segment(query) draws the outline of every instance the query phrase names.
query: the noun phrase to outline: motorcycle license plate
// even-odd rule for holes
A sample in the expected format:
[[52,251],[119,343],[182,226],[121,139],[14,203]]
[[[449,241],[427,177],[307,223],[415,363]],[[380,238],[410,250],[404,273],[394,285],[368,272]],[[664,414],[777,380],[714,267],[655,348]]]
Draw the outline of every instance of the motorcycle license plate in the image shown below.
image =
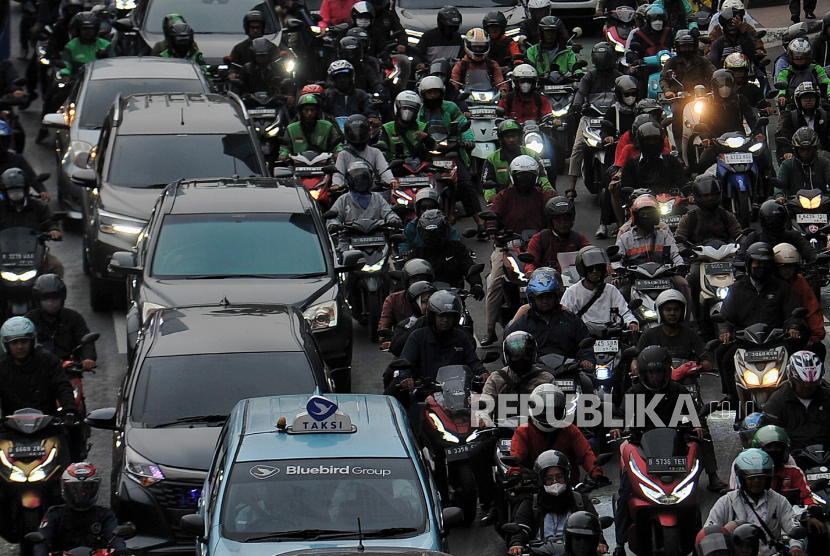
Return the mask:
[[814,481],[824,479],[830,479],[830,473],[808,473],[805,478],[809,481]]
[[665,216],[661,216],[661,221],[669,226],[674,225],[678,225],[681,219],[681,215],[669,215]]
[[508,452],[510,451],[512,443],[512,439],[503,439],[499,440],[499,448],[501,451]]
[[445,449],[446,456],[448,461],[452,461],[467,458],[470,451],[471,451],[472,445],[466,444],[464,445],[454,446],[446,448]]
[[715,263],[706,263],[704,266],[704,273],[707,275],[716,275],[731,274],[733,271],[733,266],[731,262],[719,262]]
[[616,339],[612,339],[610,340],[596,340],[593,347],[595,353],[614,353],[618,351],[619,347],[619,341]]
[[544,158],[539,160],[543,167],[550,167],[551,163],[550,159],[546,158]]
[[470,112],[472,118],[496,118],[496,108],[473,108]]
[[649,474],[656,472],[682,472],[687,470],[687,458],[684,456],[672,456],[674,457],[662,458],[651,457],[646,458],[647,470]]
[[4,252],[0,254],[0,261],[4,264],[16,264],[21,265],[23,264],[34,265],[35,253],[8,253]]
[[724,153],[724,159],[727,164],[749,164],[753,163],[753,155],[750,153]]
[[572,392],[576,392],[575,383],[573,379],[557,379],[555,382],[558,387],[565,393]]
[[385,236],[381,235],[382,236],[364,237],[356,237],[352,238],[352,245],[357,246],[376,246],[385,245],[386,241]]
[[248,112],[250,116],[258,118],[272,117],[276,117],[276,109],[260,108],[256,109],[249,109]]
[[569,87],[566,85],[545,85],[543,91],[547,94],[557,94],[561,93],[568,92]]
[[662,278],[658,279],[636,279],[634,284],[636,288],[640,290],[659,289],[666,289],[670,288],[670,279],[666,278]]
[[590,121],[590,126],[593,127],[600,127],[602,123],[602,119],[600,118],[591,118]]
[[805,213],[803,214],[797,214],[796,219],[797,223],[802,224],[826,224],[828,221],[828,214],[813,214]]
[[428,176],[411,176],[409,177],[400,177],[399,182],[401,186],[410,187],[419,187],[429,185],[430,181]]
[[745,353],[744,360],[747,362],[758,362],[773,361],[778,358],[778,351],[774,350],[766,350],[762,351],[749,351]]
[[306,176],[310,176],[323,175],[324,173],[322,169],[314,167],[300,167],[295,169],[295,175]]
[[448,169],[452,169],[454,165],[453,161],[451,160],[433,160],[432,165],[438,167]]
[[9,448],[9,454],[12,459],[31,458],[40,458],[46,456],[46,447],[42,445],[15,445]]

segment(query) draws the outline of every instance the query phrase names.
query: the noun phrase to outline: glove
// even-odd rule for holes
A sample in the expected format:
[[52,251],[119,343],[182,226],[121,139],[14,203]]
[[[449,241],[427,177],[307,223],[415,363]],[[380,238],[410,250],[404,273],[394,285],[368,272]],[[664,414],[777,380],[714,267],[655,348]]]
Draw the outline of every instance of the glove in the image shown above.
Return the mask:
[[475,284],[471,286],[471,292],[473,296],[476,301],[480,301],[484,299],[485,295],[484,289],[481,284]]
[[64,423],[71,426],[79,424],[79,415],[74,411],[65,411],[63,417]]
[[465,150],[470,151],[474,149],[476,144],[475,141],[462,141],[462,146]]
[[596,486],[596,487],[601,488],[607,486],[611,484],[611,480],[607,477],[603,475],[599,475],[591,478],[592,480]]

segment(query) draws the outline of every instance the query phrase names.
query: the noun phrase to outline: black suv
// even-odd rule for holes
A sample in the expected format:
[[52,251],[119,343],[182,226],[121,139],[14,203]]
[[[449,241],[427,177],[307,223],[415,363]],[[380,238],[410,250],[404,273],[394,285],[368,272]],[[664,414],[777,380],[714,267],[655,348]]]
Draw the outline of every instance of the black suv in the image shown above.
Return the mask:
[[162,308],[214,304],[226,299],[232,303],[283,303],[297,306],[305,315],[333,375],[337,392],[349,392],[351,387],[352,321],[339,275],[363,260],[359,251],[344,254],[343,265],[338,265],[334,248],[317,205],[306,189],[290,178],[228,179],[223,180],[190,180],[170,184],[158,199],[146,229],[132,251],[114,253],[111,264],[111,272],[132,275],[128,281],[127,345],[132,349],[144,323],[152,312]]
[[118,392],[117,407],[94,410],[86,421],[93,427],[114,430],[111,484],[111,505],[121,522],[129,520],[136,524],[139,534],[129,542],[129,549],[142,553],[193,553],[193,537],[180,533],[179,522],[182,516],[196,511],[203,483],[224,421],[239,400],[250,397],[331,392],[330,381],[307,322],[296,308],[284,305],[248,305],[227,304],[219,306],[157,310],[149,319],[135,357]]
[[89,167],[74,172],[71,180],[86,187],[82,204],[84,227],[83,250],[83,268],[90,276],[90,299],[93,310],[110,309],[115,294],[123,291],[120,285],[115,291],[116,279],[107,272],[107,264],[112,253],[133,248],[163,187],[179,179],[237,176],[262,176],[266,171],[258,140],[250,125],[247,112],[237,96],[195,93],[167,93],[163,94],[142,94],[116,98],[103,124],[97,145],[90,151]]

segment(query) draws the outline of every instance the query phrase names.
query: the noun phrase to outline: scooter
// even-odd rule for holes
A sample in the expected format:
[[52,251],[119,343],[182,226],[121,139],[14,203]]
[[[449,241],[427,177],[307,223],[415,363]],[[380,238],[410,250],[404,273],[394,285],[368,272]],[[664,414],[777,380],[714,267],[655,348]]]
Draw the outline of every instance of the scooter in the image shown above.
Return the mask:
[[642,329],[658,326],[658,315],[656,307],[656,300],[660,293],[672,288],[671,278],[682,271],[679,267],[668,264],[656,262],[648,262],[640,265],[623,268],[618,268],[616,274],[633,280],[630,297],[631,301],[638,299],[642,300],[642,304],[635,309],[634,313],[640,323]]
[[830,448],[820,444],[808,446],[802,450],[796,450],[791,454],[799,468],[804,472],[805,478],[809,484],[814,503],[820,510],[825,523],[830,522],[830,471]]
[[431,152],[432,158],[431,165],[440,173],[435,180],[435,186],[439,193],[441,210],[447,217],[451,224],[455,224],[455,207],[458,175],[457,177],[459,139],[460,134],[469,129],[469,121],[465,126],[459,127],[457,122],[453,122],[449,131],[442,125],[431,125],[427,130],[437,144]]
[[480,176],[485,162],[488,157],[499,149],[499,143],[496,130],[497,124],[497,119],[504,111],[497,106],[500,96],[499,87],[501,83],[493,84],[487,70],[468,70],[466,80],[460,93],[470,95],[466,100],[469,106],[471,125],[475,142],[475,146],[471,153],[471,163],[470,172],[473,180]]
[[[582,79],[582,74],[575,74],[571,72],[564,72],[554,71],[539,78],[539,82],[542,86],[542,92],[548,100],[551,106],[554,119],[551,123],[551,138],[553,151],[556,161],[555,166],[558,173],[565,173],[565,160],[569,155],[575,136],[574,123],[569,121],[569,112],[576,90],[575,83]],[[587,67],[587,62],[579,59],[577,69]]]
[[[112,538],[108,540],[104,539],[99,533],[96,534],[98,542],[102,543],[106,540],[106,548],[94,549],[84,546],[57,552],[52,552],[49,556],[114,556],[116,549],[109,548],[117,538],[128,540],[136,536],[137,530],[134,524],[130,522],[127,522],[114,528]],[[25,534],[25,541],[33,545],[42,543],[46,540],[44,535],[38,531]]]
[[[100,333],[89,333],[82,337],[81,342],[73,351],[68,360],[62,361],[62,368],[69,378],[73,391],[77,414],[83,416],[87,414],[82,380],[84,372],[90,372],[94,374],[95,370],[85,371],[82,367],[79,354],[82,348],[86,345],[94,344],[100,338]],[[86,461],[90,445],[88,443],[91,431],[90,425],[85,425],[70,428],[68,432],[70,453],[72,461]],[[49,351],[48,346],[42,346]]]
[[320,207],[325,211],[329,210],[336,199],[336,195],[331,190],[331,175],[337,170],[333,165],[332,154],[327,152],[319,153],[315,151],[306,151],[299,154],[291,154],[290,157],[293,162],[293,176],[298,181],[308,190],[312,198],[316,200]]
[[617,69],[623,73],[627,73],[628,64],[625,60],[625,47],[630,34],[635,25],[635,10],[629,6],[621,6],[616,9],[608,12],[606,23],[604,26],[603,31],[606,40],[614,45],[615,51],[618,55],[618,60]]
[[688,212],[689,198],[683,191],[675,189],[668,193],[659,193],[655,195],[661,222],[665,223],[670,229],[673,234],[675,232],[683,215]]
[[399,183],[399,187],[392,191],[391,200],[393,209],[405,225],[410,221],[416,218],[415,201],[418,191],[424,188],[432,188],[438,190],[436,182],[436,174],[443,176],[441,169],[433,166],[428,161],[413,157],[401,158],[390,161],[390,168]]
[[602,191],[607,180],[606,175],[606,146],[601,137],[604,115],[608,108],[605,104],[592,104],[584,113],[588,120],[585,132],[583,147],[583,163],[582,172],[585,185],[589,192],[596,195]]
[[[611,318],[609,322],[602,324],[589,322],[585,323],[594,341],[593,349],[596,362],[593,373],[590,377],[594,385],[596,393],[601,399],[611,402],[615,407],[619,407],[623,399],[624,394],[631,385],[630,381],[625,380],[628,366],[625,355],[625,345],[636,345],[635,337],[638,333],[627,329],[616,307],[611,310]],[[629,303],[629,309],[634,311],[642,304],[642,300],[638,299]]]
[[824,194],[821,189],[802,189],[788,199],[786,206],[790,215],[795,215],[794,223],[791,217],[791,226],[808,240],[812,248],[819,251],[824,249],[827,245],[828,232],[825,228],[828,223],[828,215],[830,211],[830,195]]
[[281,100],[264,91],[260,91],[243,97],[252,126],[258,135],[264,157],[269,171],[273,172],[279,151],[279,139],[288,123],[288,117],[285,106]]
[[536,153],[539,162],[551,183],[555,183],[558,169],[556,165],[557,159],[550,138],[551,130],[553,126],[553,117],[550,113],[543,116],[540,125],[534,120],[527,120],[522,125],[522,145]]
[[740,247],[737,240],[733,243],[725,243],[719,240],[711,240],[703,244],[681,252],[685,259],[700,262],[699,282],[700,286],[699,305],[700,329],[702,333],[712,333],[711,316],[720,313],[722,304],[735,280],[733,262],[732,262]]
[[660,83],[660,78],[662,70],[668,60],[672,58],[672,54],[670,50],[661,50],[655,54],[644,58],[643,61],[645,63],[648,73],[647,86],[648,98],[652,98],[657,99],[662,91]]

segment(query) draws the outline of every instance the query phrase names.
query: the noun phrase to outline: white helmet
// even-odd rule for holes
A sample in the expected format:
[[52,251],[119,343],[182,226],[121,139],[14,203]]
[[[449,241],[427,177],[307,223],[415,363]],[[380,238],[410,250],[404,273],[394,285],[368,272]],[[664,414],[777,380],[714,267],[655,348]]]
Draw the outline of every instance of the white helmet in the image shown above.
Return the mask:
[[527,194],[535,187],[538,180],[539,172],[539,166],[537,161],[532,157],[528,155],[521,155],[514,158],[510,165],[510,178],[513,185],[523,194]]
[[396,96],[394,104],[394,112],[395,116],[401,116],[401,119],[405,122],[409,122],[416,118],[422,106],[422,98],[416,93],[405,89]]
[[422,79],[419,85],[419,91],[421,95],[424,95],[426,91],[437,89],[440,89],[443,93],[445,90],[445,86],[443,81],[440,77],[434,76],[427,76]]
[[721,7],[721,11],[728,9],[739,10],[745,10],[744,4],[739,0],[725,0]]
[[668,289],[659,294],[655,302],[655,307],[657,314],[657,319],[659,324],[662,324],[662,314],[661,309],[664,304],[670,302],[677,302],[681,304],[683,308],[683,314],[681,317],[681,321],[685,319],[686,311],[687,311],[686,300],[682,293],[677,290],[672,289]]
[[774,256],[774,262],[779,265],[787,265],[789,264],[800,265],[801,261],[801,257],[799,252],[792,244],[786,243],[780,243],[775,246],[773,250]]
[[345,60],[336,60],[332,62],[328,68],[328,75],[331,76],[337,73],[344,71],[351,71],[354,75],[354,66],[349,62]]
[[798,351],[791,356],[787,366],[788,375],[808,384],[813,384],[821,381],[824,373],[822,362],[813,352],[807,351]]
[[527,7],[529,9],[540,9],[547,8],[551,7],[551,0],[529,0]]
[[535,79],[539,76],[536,70],[532,65],[524,63],[517,66],[513,71],[513,79]]
[[[528,408],[530,413],[529,418],[534,425],[540,430],[544,432],[551,432],[555,430],[557,421],[561,421],[565,418],[566,406],[566,396],[557,385],[548,383],[537,386],[532,392],[528,403]],[[549,415],[548,410],[553,409],[553,415]]]
[[532,156],[526,155],[521,155],[514,158],[510,165],[510,173],[519,172],[538,172],[538,163]]

